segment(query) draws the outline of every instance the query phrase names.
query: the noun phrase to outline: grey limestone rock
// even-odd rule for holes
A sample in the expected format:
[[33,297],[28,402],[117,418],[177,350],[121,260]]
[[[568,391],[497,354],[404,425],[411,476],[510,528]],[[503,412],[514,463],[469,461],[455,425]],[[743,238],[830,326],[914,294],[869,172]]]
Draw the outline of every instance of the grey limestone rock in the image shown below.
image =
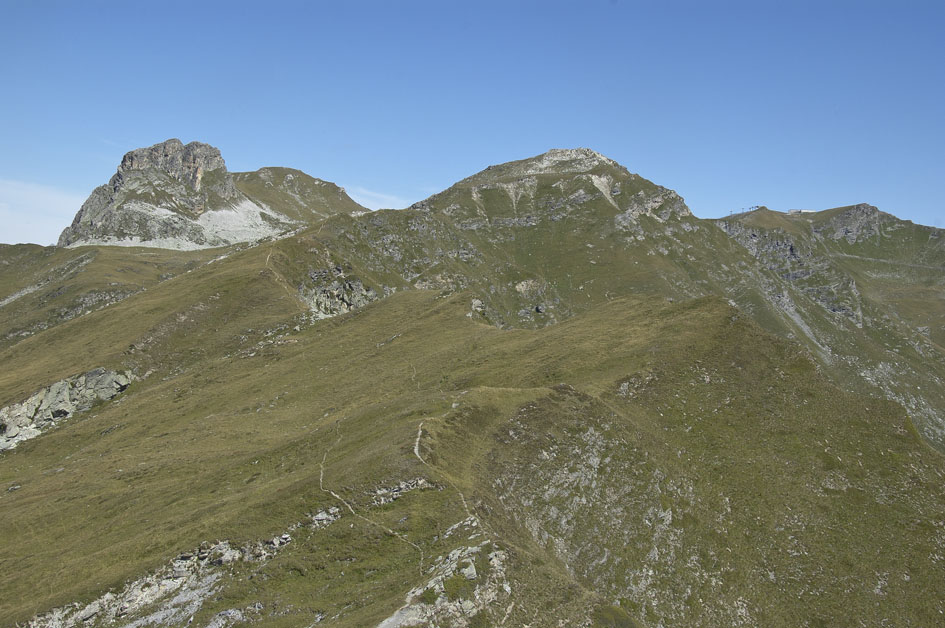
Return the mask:
[[394,486],[384,486],[376,488],[373,492],[373,505],[381,505],[389,503],[399,498],[407,492],[414,490],[422,490],[430,488],[434,486],[424,478],[420,477],[414,479],[400,482]]
[[[200,192],[203,175],[210,171],[226,171],[226,166],[218,148],[195,141],[184,146],[179,139],[171,139],[147,148],[137,149],[129,152],[124,156],[116,174],[108,185],[116,190],[121,187],[126,175],[137,171],[154,170],[161,171],[183,183],[193,190]],[[231,177],[225,177],[216,187],[217,193],[224,198],[233,198],[238,194]]]
[[295,226],[295,222],[283,215],[253,201],[240,192],[218,149],[196,141],[185,145],[179,139],[171,139],[150,147],[133,150],[124,156],[115,174],[108,183],[95,189],[79,210],[70,226],[62,232],[58,244],[64,246],[91,244],[135,245],[182,249],[204,248],[256,240],[286,231]]
[[619,229],[627,229],[636,224],[640,216],[646,215],[657,219],[663,222],[673,217],[685,217],[693,215],[684,201],[675,191],[660,187],[656,192],[648,193],[641,190],[635,194],[621,201],[621,213],[617,214],[614,219],[615,226]]
[[314,285],[310,287],[300,286],[300,292],[303,299],[308,302],[313,314],[316,319],[328,318],[352,311],[375,301],[381,297],[374,288],[367,286],[358,278],[347,277],[341,266],[328,269],[310,271],[309,276]]
[[38,436],[45,430],[55,426],[59,421],[76,413],[87,410],[97,401],[111,399],[126,389],[135,376],[129,371],[118,372],[97,368],[91,371],[56,382],[38,391],[22,402],[0,408],[0,451],[16,447],[18,443]]
[[334,281],[316,292],[311,298],[311,307],[317,318],[327,318],[348,312],[363,306],[378,299],[377,293],[371,287],[365,287],[359,279],[344,279]]
[[813,228],[815,233],[820,233],[834,240],[844,239],[851,244],[884,234],[884,227],[890,230],[897,222],[894,217],[879,210],[874,206],[866,204],[859,204],[847,208],[833,217],[822,226]]
[[[91,602],[66,604],[35,616],[26,624],[27,628],[79,628],[83,626],[121,626],[125,628],[143,628],[147,626],[178,626],[191,625],[193,616],[214,593],[222,580],[233,575],[227,566],[237,563],[263,563],[271,559],[293,540],[290,534],[283,533],[266,540],[247,542],[240,546],[227,540],[201,543],[198,547],[180,553],[160,567],[128,583],[120,590],[107,592]],[[222,628],[251,620],[264,607],[258,602],[243,609],[228,609],[215,614],[206,625]],[[342,514],[339,508],[333,506],[310,516],[310,522],[299,522],[289,527],[290,531],[306,526],[312,530],[324,528],[340,518]]]
[[[506,572],[507,552],[496,547],[490,540],[482,540],[478,545],[461,546],[454,549],[447,555],[437,557],[426,572],[430,579],[408,592],[403,606],[379,624],[377,628],[405,628],[409,626],[469,626],[471,618],[488,609],[499,610],[509,598],[512,591]],[[446,592],[446,584],[453,576],[460,576],[472,585],[472,593],[467,597],[451,598]],[[471,518],[454,525],[445,533],[444,538],[460,527],[477,537],[478,520]],[[486,558],[481,561],[484,571],[480,574],[475,565],[476,560],[480,555]],[[425,592],[434,596],[432,601],[424,595]]]

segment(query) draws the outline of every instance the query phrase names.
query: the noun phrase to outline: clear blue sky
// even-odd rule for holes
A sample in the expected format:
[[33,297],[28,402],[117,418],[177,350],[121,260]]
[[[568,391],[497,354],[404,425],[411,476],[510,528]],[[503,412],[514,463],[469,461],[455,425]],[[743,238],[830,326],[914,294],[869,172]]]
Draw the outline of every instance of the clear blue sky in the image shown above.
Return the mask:
[[659,184],[678,190],[699,217],[719,216],[760,203],[775,209],[824,208],[864,201],[917,222],[945,227],[945,1],[633,2],[622,0],[463,2],[438,1],[232,2],[64,2],[0,0],[0,241],[53,242],[92,188],[109,180],[125,151],[175,137],[218,145],[231,171],[283,164],[338,183],[367,206],[405,206],[489,165],[534,155],[553,147],[590,146]]

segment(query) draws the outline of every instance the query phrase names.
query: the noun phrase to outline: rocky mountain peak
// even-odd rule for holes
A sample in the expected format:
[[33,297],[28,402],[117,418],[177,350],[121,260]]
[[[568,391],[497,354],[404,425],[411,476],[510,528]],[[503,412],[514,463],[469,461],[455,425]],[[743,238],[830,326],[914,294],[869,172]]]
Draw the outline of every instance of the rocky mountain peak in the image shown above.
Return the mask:
[[526,159],[493,165],[465,180],[467,182],[476,184],[501,179],[518,179],[540,175],[573,175],[586,174],[604,167],[624,169],[615,161],[608,158],[597,152],[587,148],[574,148],[572,149],[552,149],[539,155]]
[[588,148],[553,149],[534,157],[493,165],[414,205],[410,209],[422,211],[440,211],[456,219],[466,220],[465,224],[476,225],[488,218],[492,225],[523,226],[530,227],[544,220],[556,222],[565,218],[577,218],[588,223],[613,221],[618,229],[625,230],[638,223],[639,218],[645,215],[660,221],[691,216],[691,212],[676,192],[653,183],[630,171],[619,163]]
[[219,149],[210,145],[198,142],[191,142],[185,145],[179,139],[173,138],[146,148],[136,149],[125,154],[113,179],[113,184],[120,184],[131,172],[154,170],[161,172],[187,185],[195,191],[199,191],[204,172],[221,170],[226,173],[226,166]]
[[126,153],[108,184],[97,187],[79,210],[72,223],[60,236],[59,246],[98,244],[186,249],[222,246],[239,242],[251,242],[282,233],[335,213],[349,213],[365,209],[348,197],[341,188],[291,169],[271,168],[254,173],[229,173],[219,148],[200,142],[184,144],[177,138]]
[[859,241],[882,235],[891,228],[895,229],[901,221],[871,205],[864,203],[825,211],[826,221],[814,227],[815,232],[822,233],[835,240],[843,239],[852,244]]
[[848,208],[843,213],[850,216],[875,216],[883,213],[875,206],[865,203],[859,203]]
[[539,174],[548,172],[555,173],[577,173],[588,172],[601,165],[618,166],[616,162],[593,150],[586,148],[576,148],[574,149],[552,149],[530,160],[525,160],[531,162],[529,166],[530,174]]

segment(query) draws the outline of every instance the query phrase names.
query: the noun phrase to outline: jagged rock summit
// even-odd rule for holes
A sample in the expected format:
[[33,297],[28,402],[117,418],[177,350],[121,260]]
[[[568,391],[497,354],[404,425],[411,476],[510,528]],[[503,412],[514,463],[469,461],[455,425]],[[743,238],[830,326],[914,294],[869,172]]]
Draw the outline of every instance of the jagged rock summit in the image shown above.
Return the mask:
[[184,146],[179,139],[171,139],[151,147],[133,150],[125,155],[114,178],[110,183],[114,188],[123,181],[125,173],[132,173],[136,171],[159,170],[187,185],[196,192],[201,192],[203,174],[221,170],[224,174],[223,182],[218,183],[216,191],[222,198],[234,198],[237,192],[231,178],[226,172],[226,166],[218,148],[195,141]]
[[175,249],[199,249],[253,241],[287,232],[328,215],[364,210],[336,185],[313,178],[299,171],[277,168],[265,168],[253,173],[229,173],[219,149],[200,142],[183,143],[176,138],[148,147],[127,152],[109,183],[95,189],[58,240],[61,247],[94,244],[157,247]]

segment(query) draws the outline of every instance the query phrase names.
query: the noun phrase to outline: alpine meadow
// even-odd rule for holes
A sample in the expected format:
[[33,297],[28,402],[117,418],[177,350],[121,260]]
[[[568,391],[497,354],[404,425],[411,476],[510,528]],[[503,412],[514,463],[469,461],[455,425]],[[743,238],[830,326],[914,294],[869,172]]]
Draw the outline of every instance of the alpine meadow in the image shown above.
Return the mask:
[[93,190],[55,246],[0,245],[0,625],[44,628],[181,626],[350,627],[942,626],[945,608],[945,230],[914,224],[866,204],[813,211],[776,212],[763,207],[717,219],[697,219],[680,195],[587,148],[561,149],[487,168],[405,209],[367,210],[339,186],[287,167],[230,173],[218,148],[173,139],[127,153],[108,182]]

